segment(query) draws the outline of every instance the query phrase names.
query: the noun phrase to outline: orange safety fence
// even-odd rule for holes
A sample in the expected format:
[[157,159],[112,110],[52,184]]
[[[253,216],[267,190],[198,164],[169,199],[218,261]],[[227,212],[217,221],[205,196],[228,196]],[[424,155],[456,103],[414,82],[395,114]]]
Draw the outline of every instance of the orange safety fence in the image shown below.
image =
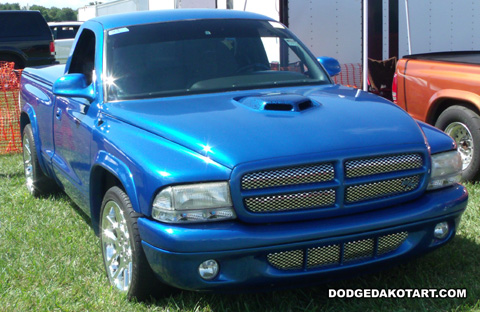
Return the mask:
[[358,63],[349,63],[345,64],[341,64],[341,70],[340,74],[334,77],[333,78],[336,84],[339,84],[351,87],[358,88],[362,88],[362,75],[363,71],[362,68],[362,64]]
[[8,154],[21,152],[21,138],[19,120],[20,116],[18,96],[21,70],[14,70],[14,63],[4,62],[0,61],[0,154]]

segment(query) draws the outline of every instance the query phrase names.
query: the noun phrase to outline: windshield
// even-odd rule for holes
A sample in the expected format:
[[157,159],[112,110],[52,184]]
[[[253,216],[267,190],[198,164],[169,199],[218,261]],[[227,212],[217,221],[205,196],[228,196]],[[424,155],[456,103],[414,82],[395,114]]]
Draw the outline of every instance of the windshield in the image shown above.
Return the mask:
[[106,45],[106,70],[105,85],[108,102],[126,99],[134,99],[216,92],[295,85],[330,83],[330,79],[316,61],[282,24],[270,21],[233,19],[219,20],[211,19],[160,23],[123,27],[108,31]]

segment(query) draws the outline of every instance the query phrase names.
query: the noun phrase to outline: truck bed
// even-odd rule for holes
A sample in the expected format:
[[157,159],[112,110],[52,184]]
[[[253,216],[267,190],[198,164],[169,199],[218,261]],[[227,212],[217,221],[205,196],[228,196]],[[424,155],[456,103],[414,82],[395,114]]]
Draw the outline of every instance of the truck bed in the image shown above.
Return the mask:
[[36,67],[31,67],[27,68],[23,71],[23,75],[29,75],[40,81],[49,85],[53,85],[53,83],[65,73],[65,64],[59,64],[61,65],[56,65]]
[[440,52],[419,54],[407,55],[402,58],[408,59],[429,60],[433,61],[446,62],[460,63],[469,64],[480,65],[480,51],[454,51],[450,52]]

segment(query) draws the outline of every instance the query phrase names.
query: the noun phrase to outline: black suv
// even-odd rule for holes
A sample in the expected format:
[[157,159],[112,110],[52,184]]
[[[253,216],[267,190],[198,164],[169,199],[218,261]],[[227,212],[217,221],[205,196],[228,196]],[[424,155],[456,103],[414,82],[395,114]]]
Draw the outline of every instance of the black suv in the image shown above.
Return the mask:
[[29,66],[45,65],[55,63],[55,48],[52,34],[45,20],[39,11],[0,11],[0,61],[15,62],[15,68],[23,68]]

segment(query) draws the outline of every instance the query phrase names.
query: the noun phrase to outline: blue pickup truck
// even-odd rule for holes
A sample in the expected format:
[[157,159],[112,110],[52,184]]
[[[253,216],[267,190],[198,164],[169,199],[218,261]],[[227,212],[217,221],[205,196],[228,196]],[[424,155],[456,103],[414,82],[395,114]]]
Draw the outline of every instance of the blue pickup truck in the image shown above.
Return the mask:
[[99,235],[106,272],[110,283],[129,297],[143,298],[151,292],[170,287],[203,291],[223,291],[316,283],[394,264],[425,253],[445,244],[453,238],[467,203],[467,190],[457,182],[463,165],[452,139],[429,125],[416,121],[393,103],[362,91],[335,85],[330,76],[337,73],[338,62],[328,58],[317,59],[285,26],[269,18],[252,13],[216,10],[157,11],[100,17],[84,23],[78,33],[67,64],[24,70],[21,82],[20,98],[24,162],[27,188],[33,196],[45,195],[60,186],[91,218],[93,229]]

